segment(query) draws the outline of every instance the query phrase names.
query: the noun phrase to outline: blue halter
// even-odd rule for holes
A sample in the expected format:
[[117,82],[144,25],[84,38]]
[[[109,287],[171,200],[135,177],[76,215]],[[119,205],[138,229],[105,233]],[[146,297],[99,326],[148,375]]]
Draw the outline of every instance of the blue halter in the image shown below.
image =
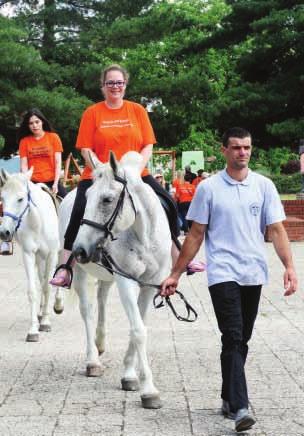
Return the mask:
[[7,216],[11,218],[15,221],[17,221],[17,223],[14,231],[16,232],[19,228],[21,224],[23,216],[24,216],[27,211],[30,207],[30,203],[32,203],[36,208],[36,204],[35,204],[32,199],[30,190],[28,185],[27,199],[27,203],[24,209],[20,215],[18,216],[6,211],[3,212],[3,216]]

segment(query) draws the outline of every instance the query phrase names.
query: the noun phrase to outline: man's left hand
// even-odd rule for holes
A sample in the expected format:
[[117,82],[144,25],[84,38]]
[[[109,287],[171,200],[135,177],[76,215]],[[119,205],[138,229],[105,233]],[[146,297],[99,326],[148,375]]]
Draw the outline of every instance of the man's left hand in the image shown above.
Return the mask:
[[285,291],[284,296],[289,296],[293,294],[297,290],[298,282],[296,274],[293,268],[288,268],[285,270],[284,277],[284,287]]

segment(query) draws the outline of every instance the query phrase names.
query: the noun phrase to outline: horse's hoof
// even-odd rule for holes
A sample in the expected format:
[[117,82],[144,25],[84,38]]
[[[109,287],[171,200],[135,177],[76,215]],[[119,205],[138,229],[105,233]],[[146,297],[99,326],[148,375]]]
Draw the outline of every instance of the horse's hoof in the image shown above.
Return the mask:
[[44,332],[50,332],[51,330],[51,325],[45,324],[40,324],[39,329],[39,331]]
[[123,378],[122,377],[121,382],[122,390],[127,391],[137,391],[139,390],[139,386],[138,379],[134,378],[135,379]]
[[33,333],[29,333],[26,338],[26,342],[38,342],[39,340],[39,335],[38,333],[32,334]]
[[55,306],[54,305],[53,309],[56,314],[62,314],[64,310],[64,307],[58,308]]
[[162,403],[160,399],[159,395],[144,395],[142,396],[141,397],[142,407],[148,409],[158,409],[162,407]]
[[97,377],[101,376],[102,372],[101,366],[97,365],[87,365],[86,372],[87,377]]

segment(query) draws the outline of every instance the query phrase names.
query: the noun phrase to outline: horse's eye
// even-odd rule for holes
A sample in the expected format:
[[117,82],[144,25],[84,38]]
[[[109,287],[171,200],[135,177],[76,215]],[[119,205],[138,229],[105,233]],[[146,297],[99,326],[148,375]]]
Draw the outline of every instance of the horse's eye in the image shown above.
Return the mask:
[[107,204],[112,202],[113,200],[113,198],[111,197],[104,197],[102,201],[103,201],[103,203]]
[[23,200],[23,198],[19,198],[18,201],[18,203],[21,203]]

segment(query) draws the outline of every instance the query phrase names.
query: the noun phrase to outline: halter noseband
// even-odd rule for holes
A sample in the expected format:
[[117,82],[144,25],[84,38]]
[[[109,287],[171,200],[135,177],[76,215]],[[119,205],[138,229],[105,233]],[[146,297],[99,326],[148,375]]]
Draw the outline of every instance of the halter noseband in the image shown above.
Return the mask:
[[15,221],[17,221],[17,223],[14,232],[17,232],[21,224],[23,216],[24,216],[27,211],[30,207],[30,203],[31,203],[35,206],[37,205],[32,201],[31,193],[28,185],[27,188],[27,203],[24,209],[20,215],[18,216],[9,212],[4,211],[3,214],[3,216],[7,216],[11,218]]
[[136,211],[134,203],[132,197],[129,192],[127,188],[127,181],[123,178],[117,175],[114,175],[114,179],[119,182],[123,184],[123,188],[118,199],[116,206],[111,216],[108,221],[104,224],[100,224],[96,222],[90,220],[84,219],[81,220],[81,225],[84,224],[88,225],[97,229],[105,232],[106,239],[110,234],[111,241],[115,240],[112,231],[115,221],[118,215],[122,208],[125,196],[125,192],[127,191],[129,195],[131,202],[135,214],[136,216]]

